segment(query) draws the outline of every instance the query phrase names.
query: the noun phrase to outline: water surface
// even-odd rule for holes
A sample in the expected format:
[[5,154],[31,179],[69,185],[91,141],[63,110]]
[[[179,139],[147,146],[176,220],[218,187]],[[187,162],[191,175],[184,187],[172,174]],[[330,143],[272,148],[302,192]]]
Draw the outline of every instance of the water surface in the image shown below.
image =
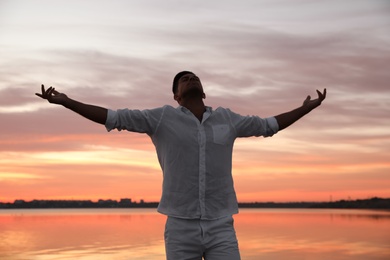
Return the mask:
[[[157,213],[155,209],[23,209],[19,210],[0,210],[0,258],[13,260],[28,259],[34,260],[43,259],[112,259],[161,260],[165,258],[163,234],[166,217]],[[239,214],[235,216],[235,223],[242,259],[247,260],[265,259],[270,260],[298,259],[335,260],[390,260],[390,212],[382,211],[313,209],[241,209]]]

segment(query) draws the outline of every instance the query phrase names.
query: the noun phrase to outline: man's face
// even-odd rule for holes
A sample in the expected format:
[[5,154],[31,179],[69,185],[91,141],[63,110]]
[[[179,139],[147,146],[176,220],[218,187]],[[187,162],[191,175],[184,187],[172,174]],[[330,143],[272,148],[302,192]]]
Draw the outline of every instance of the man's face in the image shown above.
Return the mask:
[[194,97],[200,97],[205,98],[205,94],[204,94],[202,85],[200,79],[195,75],[191,73],[190,73],[183,75],[178,81],[178,86],[176,94],[174,95],[174,99],[178,101],[180,103],[179,101],[183,98]]

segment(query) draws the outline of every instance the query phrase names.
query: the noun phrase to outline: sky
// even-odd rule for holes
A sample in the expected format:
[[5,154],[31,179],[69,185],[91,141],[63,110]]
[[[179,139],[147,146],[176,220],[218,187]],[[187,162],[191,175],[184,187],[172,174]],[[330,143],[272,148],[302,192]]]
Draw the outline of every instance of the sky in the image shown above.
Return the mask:
[[78,1],[72,0],[0,0],[0,202],[12,202],[17,199],[111,199],[130,198],[135,201],[158,201],[161,195],[162,175],[152,143],[147,135],[128,132],[107,131],[103,125],[96,124],[63,107],[49,103],[35,95],[41,85],[52,86],[76,100],[112,109],[148,109],[165,105],[178,106],[171,92],[172,79],[177,72],[187,70],[195,72],[201,79],[206,95],[205,104],[214,108],[221,106],[243,115],[274,116],[299,107],[307,95],[317,98],[316,89],[327,89],[327,97],[321,106],[288,128],[269,138],[241,138],[236,140],[233,157],[233,174],[238,201],[322,201],[390,197],[390,0],[245,0],[241,1],[225,0],[198,1],[158,0],[111,1],[93,0]]

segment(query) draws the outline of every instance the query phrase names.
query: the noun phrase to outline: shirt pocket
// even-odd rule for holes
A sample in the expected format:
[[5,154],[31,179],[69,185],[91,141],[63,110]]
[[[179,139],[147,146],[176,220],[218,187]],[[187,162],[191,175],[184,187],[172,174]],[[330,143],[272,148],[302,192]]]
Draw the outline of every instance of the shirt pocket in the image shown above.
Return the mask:
[[229,140],[230,132],[229,126],[226,124],[217,124],[219,125],[214,125],[212,126],[213,134],[213,141],[214,143],[223,145],[228,144]]

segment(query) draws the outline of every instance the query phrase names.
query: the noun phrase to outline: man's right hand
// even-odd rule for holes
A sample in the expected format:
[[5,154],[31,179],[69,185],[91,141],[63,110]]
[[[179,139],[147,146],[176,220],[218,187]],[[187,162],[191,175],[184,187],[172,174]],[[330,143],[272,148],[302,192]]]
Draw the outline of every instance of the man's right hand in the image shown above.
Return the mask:
[[41,93],[34,93],[38,96],[49,101],[51,103],[57,104],[64,105],[66,101],[68,98],[66,95],[55,90],[55,88],[51,87],[49,87],[46,91],[44,86],[42,83],[41,88]]
[[105,124],[107,117],[108,110],[105,108],[79,102],[68,97],[64,94],[57,91],[52,87],[49,87],[46,91],[44,85],[42,85],[41,89],[42,93],[34,93],[38,96],[49,101],[51,103],[62,105],[67,108],[79,114],[84,117],[93,121],[100,124]]

